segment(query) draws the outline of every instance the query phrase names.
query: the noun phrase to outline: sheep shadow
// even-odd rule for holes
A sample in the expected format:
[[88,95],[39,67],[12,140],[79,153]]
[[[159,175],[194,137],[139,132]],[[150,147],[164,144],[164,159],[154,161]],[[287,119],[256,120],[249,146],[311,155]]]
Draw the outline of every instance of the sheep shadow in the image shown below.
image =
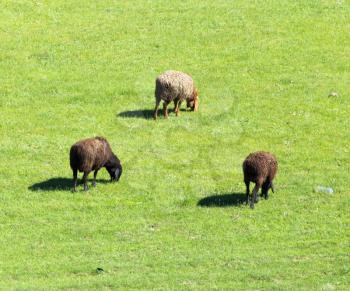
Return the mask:
[[[154,110],[146,109],[142,109],[144,110],[136,110],[124,111],[117,114],[118,117],[127,118],[138,118],[149,119],[153,119],[154,114]],[[168,108],[168,112],[169,114],[175,112],[173,108]],[[163,110],[161,109],[159,109],[158,114],[160,116],[164,115],[163,114]],[[181,112],[185,112],[188,110],[184,109],[180,109]]]
[[154,110],[146,109],[142,110],[136,110],[124,111],[117,114],[118,117],[127,118],[140,118],[149,119],[153,118],[153,116]]
[[203,198],[198,201],[197,206],[204,207],[221,207],[238,206],[245,203],[246,201],[246,195],[247,194],[239,192],[241,193],[232,193],[228,194],[214,195]]
[[[73,185],[73,180],[72,178],[54,177],[56,178],[51,178],[47,180],[40,182],[34,184],[28,187],[29,190],[34,191],[69,191],[72,189]],[[96,183],[108,183],[111,181],[109,180],[104,180],[98,179],[97,178]],[[93,179],[89,179],[89,184],[91,180]]]

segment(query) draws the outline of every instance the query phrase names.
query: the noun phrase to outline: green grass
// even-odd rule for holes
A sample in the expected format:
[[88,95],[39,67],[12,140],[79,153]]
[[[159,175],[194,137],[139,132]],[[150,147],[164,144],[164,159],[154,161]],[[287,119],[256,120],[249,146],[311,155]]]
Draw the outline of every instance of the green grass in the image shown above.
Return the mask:
[[[0,289],[173,289],[350,290],[350,181],[347,175],[350,170],[349,118],[350,110],[350,4],[347,0],[271,1],[25,1],[1,0],[0,8]],[[69,165],[69,148],[75,141],[96,135],[104,135],[122,161],[125,170],[119,184],[102,183],[109,178],[106,170],[100,171],[98,187],[72,194],[69,190],[72,175]],[[169,120],[145,118],[154,107],[154,79],[166,69],[182,70],[192,75],[200,91],[199,113],[183,112],[178,119],[171,113]],[[245,190],[241,167],[243,159],[254,150],[269,150],[277,155],[280,168],[275,182],[276,193],[258,203],[254,210],[237,202]],[[335,191],[333,195],[313,192],[316,185],[332,186]],[[330,91],[336,91],[339,97],[327,97]],[[98,266],[105,272],[96,273]]]

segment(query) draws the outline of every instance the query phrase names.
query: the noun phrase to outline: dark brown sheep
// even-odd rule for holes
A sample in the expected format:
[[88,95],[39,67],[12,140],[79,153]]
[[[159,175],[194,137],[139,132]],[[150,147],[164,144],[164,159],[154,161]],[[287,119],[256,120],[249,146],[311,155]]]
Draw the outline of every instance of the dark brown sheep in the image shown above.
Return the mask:
[[248,205],[249,199],[249,186],[250,182],[254,182],[255,186],[252,192],[250,203],[250,207],[254,209],[254,203],[258,202],[257,194],[260,188],[262,188],[262,195],[268,200],[268,190],[271,188],[274,193],[273,180],[276,174],[278,167],[277,158],[272,154],[267,152],[259,151],[249,154],[247,158],[244,160],[243,165],[244,181],[246,185],[246,200]]
[[103,167],[105,167],[109,173],[112,181],[118,181],[122,173],[122,167],[120,161],[117,157],[112,151],[110,146],[106,139],[102,137],[96,137],[92,138],[81,140],[77,142],[71,147],[70,152],[70,165],[73,172],[73,181],[74,179],[73,191],[76,191],[77,179],[77,171],[84,173],[83,177],[84,187],[85,192],[88,188],[87,183],[87,178],[90,172],[94,170],[93,186],[96,186],[96,177],[99,170]]
[[163,113],[165,118],[169,117],[167,107],[170,102],[174,101],[174,109],[177,117],[179,114],[179,109],[181,105],[182,101],[186,100],[187,104],[187,108],[191,108],[192,111],[197,111],[199,106],[198,93],[195,87],[193,79],[188,75],[182,72],[174,71],[167,71],[160,75],[156,79],[156,85],[155,92],[156,104],[154,114],[154,119],[157,119],[158,111],[160,102],[163,100]]

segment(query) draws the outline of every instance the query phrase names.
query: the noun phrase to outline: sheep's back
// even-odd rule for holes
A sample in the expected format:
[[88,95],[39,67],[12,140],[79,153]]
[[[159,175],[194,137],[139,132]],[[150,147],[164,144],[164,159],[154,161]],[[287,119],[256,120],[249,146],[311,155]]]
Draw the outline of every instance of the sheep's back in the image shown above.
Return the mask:
[[251,181],[256,183],[259,179],[260,178],[266,178],[268,174],[268,168],[266,164],[261,164],[256,160],[250,159],[244,161],[243,166],[244,176],[245,180]]
[[107,160],[106,149],[106,145],[104,141],[96,138],[91,138],[93,139],[88,139],[80,141],[76,143],[71,147],[70,156],[70,163],[72,169],[77,169],[82,172],[90,171],[101,168],[105,164]]
[[190,97],[192,95],[194,88],[194,83],[192,78],[188,75],[184,73],[176,71],[166,71],[166,72],[158,76],[156,80],[156,88],[155,95],[157,99],[161,99],[169,102],[177,98],[183,100]]
[[266,152],[256,152],[251,154],[247,157],[243,163],[243,168],[245,180],[249,180],[253,182],[257,182],[262,177],[264,181],[268,176],[271,181],[274,178],[277,170],[277,161],[274,155]]

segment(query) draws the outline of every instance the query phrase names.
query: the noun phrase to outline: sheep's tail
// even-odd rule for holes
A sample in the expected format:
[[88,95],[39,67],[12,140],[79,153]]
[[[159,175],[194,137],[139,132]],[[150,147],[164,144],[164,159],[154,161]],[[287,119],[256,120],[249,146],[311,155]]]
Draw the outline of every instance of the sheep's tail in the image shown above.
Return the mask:
[[70,151],[70,165],[73,171],[75,169],[82,171],[85,169],[90,167],[89,162],[90,164],[93,160],[93,155],[92,155],[87,152],[86,152],[78,146],[73,145]]
[[76,148],[75,146],[72,146],[70,150],[70,165],[72,170],[77,169],[80,161],[77,161],[77,157]]
[[157,100],[161,100],[162,89],[162,85],[160,81],[161,80],[156,79],[155,94],[156,101]]

